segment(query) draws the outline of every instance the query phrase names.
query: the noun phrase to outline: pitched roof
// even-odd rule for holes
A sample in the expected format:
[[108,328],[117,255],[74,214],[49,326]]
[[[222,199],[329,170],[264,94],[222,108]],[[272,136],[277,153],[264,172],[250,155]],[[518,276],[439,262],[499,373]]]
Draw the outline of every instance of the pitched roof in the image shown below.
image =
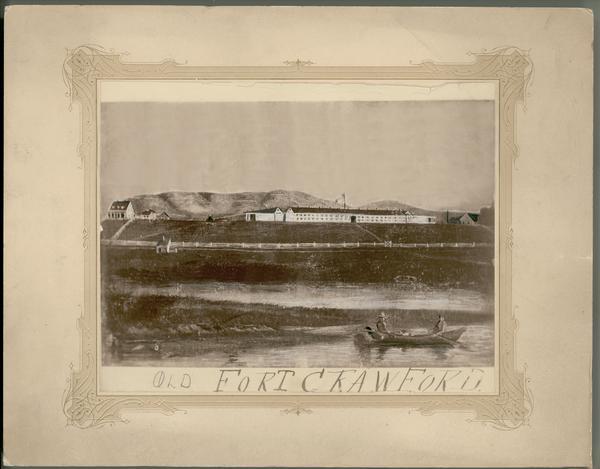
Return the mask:
[[344,209],[340,208],[310,207],[289,207],[295,213],[344,213],[362,215],[412,215],[411,213],[405,210],[368,209],[354,209],[348,208]]
[[465,213],[459,218],[463,218],[464,216],[468,216],[469,218],[475,222],[477,222],[479,217],[479,214],[473,213]]
[[142,215],[149,215],[153,213],[157,213],[155,211],[151,209],[147,209],[147,210],[141,212]]
[[275,208],[268,208],[256,210],[245,212],[246,213],[274,213],[278,210],[281,210],[277,207],[273,207]]
[[[373,215],[377,216],[390,215],[400,215],[415,216],[410,211],[404,210],[369,209],[334,208],[320,207],[290,207],[286,210],[291,210],[295,213],[343,213],[361,215]],[[265,208],[267,209],[262,209],[245,212],[246,213],[273,213],[279,208]]]
[[112,203],[109,210],[126,210],[131,203],[128,199],[124,201],[116,201],[112,202]]

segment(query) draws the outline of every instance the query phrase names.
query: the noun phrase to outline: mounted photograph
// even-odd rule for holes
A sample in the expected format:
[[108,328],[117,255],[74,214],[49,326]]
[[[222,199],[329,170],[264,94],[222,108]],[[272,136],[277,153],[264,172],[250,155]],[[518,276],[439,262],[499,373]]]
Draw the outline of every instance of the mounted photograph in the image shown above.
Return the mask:
[[457,8],[189,5],[11,5],[6,8],[5,177],[4,423],[3,462],[16,467],[456,467],[591,467],[594,251],[593,156],[594,10],[582,8]]
[[495,367],[497,354],[497,235],[498,114],[496,85],[489,82],[440,82],[424,81],[350,82],[219,81],[191,82],[102,83],[99,94],[98,166],[99,292],[99,356],[103,367],[283,368],[429,368]]

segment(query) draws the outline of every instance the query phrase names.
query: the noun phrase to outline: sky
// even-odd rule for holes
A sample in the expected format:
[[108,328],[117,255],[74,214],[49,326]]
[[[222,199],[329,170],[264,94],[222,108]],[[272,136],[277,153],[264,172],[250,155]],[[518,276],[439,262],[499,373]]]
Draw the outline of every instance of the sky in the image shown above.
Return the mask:
[[477,210],[492,203],[494,194],[495,114],[493,101],[462,100],[458,101],[340,101],[318,102],[201,102],[179,103],[151,102],[111,102],[101,104],[100,151],[100,184],[102,209],[106,210],[111,200],[167,191],[222,192],[264,191],[279,189],[303,191],[318,197],[334,200],[345,192],[349,206],[358,206],[380,200],[394,200],[423,208],[439,210],[450,209]]

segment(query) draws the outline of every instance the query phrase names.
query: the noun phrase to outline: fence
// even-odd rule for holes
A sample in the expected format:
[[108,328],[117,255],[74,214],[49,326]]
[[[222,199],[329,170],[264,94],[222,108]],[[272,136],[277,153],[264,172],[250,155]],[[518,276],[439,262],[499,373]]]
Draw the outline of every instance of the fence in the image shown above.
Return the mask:
[[[228,249],[271,250],[320,249],[335,248],[333,249],[368,248],[410,248],[414,249],[433,248],[463,248],[492,247],[493,243],[394,243],[390,241],[383,242],[353,242],[331,243],[251,243],[229,242],[172,242],[172,247],[179,249]],[[156,248],[156,242],[150,241],[122,240],[111,240],[101,240],[102,245],[126,247],[135,247]]]

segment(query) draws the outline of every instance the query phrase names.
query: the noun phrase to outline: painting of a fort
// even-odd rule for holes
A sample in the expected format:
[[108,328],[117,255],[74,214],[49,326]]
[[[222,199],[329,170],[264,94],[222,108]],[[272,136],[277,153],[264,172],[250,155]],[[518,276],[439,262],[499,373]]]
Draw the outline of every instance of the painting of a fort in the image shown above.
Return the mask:
[[[100,190],[101,195],[100,240],[102,361],[104,366],[286,367],[398,367],[419,366],[438,367],[493,366],[495,358],[495,132],[494,101],[394,102],[102,103]],[[170,148],[177,148],[177,154],[165,157]]]

